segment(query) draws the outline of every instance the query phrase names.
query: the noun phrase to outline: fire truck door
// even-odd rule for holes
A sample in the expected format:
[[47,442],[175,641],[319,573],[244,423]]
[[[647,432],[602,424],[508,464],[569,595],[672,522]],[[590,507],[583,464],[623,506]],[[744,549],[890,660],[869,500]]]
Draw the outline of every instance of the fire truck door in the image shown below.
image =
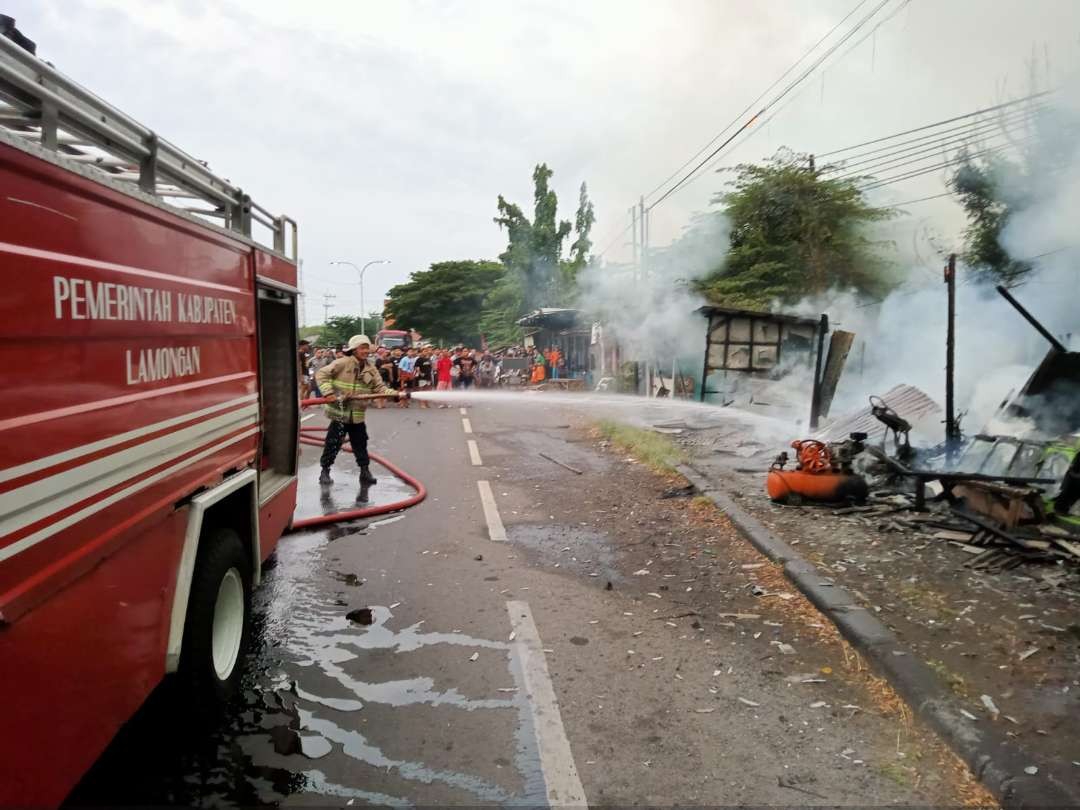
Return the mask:
[[258,351],[262,438],[259,462],[259,489],[260,503],[264,503],[296,477],[297,466],[299,416],[298,377],[296,298],[294,294],[260,285],[258,289]]

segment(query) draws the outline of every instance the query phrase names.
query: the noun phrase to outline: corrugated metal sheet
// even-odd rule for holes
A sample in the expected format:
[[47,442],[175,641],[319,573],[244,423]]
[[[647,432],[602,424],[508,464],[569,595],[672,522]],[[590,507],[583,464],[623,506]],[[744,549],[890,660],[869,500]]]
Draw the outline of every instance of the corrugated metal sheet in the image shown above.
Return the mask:
[[[929,417],[935,417],[943,413],[943,409],[932,399],[920,389],[913,386],[903,384],[894,387],[881,396],[885,403],[914,426]],[[876,439],[884,430],[884,425],[872,415],[869,403],[863,409],[842,415],[815,434],[813,438],[824,441],[837,441],[845,439],[851,432],[863,432]]]

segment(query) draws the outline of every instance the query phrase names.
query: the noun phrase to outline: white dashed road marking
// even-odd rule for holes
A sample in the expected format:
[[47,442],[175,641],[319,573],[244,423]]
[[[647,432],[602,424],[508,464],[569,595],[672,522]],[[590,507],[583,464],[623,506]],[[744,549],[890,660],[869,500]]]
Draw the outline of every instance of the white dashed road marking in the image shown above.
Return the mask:
[[469,439],[467,442],[471,462],[473,466],[482,466],[482,460],[480,456],[477,443],[475,440]]
[[466,407],[462,407],[459,409],[462,416],[466,416],[468,412]]
[[523,676],[525,690],[533,721],[549,807],[587,807],[587,800],[577,770],[562,721],[553,686],[548,671],[542,644],[528,604],[523,601],[508,601],[507,607],[515,639],[514,648]]
[[473,432],[470,419],[466,418],[462,418],[463,429],[466,434],[472,434]]
[[490,540],[502,542],[507,541],[506,532],[499,514],[489,482],[484,479],[477,482]]

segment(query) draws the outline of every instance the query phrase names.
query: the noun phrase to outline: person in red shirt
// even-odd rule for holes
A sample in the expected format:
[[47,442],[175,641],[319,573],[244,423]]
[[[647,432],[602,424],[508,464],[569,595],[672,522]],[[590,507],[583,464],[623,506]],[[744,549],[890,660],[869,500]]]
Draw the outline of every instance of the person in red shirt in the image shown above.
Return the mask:
[[436,364],[437,382],[437,390],[450,390],[452,381],[451,370],[453,364],[448,352],[444,351],[440,353]]

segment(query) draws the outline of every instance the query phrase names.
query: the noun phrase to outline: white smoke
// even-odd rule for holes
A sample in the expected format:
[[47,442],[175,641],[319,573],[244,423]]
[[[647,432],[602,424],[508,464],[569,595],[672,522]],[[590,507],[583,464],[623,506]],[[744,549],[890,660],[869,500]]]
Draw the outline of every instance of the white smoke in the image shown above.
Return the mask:
[[702,216],[686,234],[667,247],[649,252],[644,275],[632,265],[590,264],[579,276],[578,308],[602,321],[605,331],[619,341],[625,358],[643,361],[669,360],[674,357],[702,354],[704,344],[705,319],[694,312],[707,302],[693,289],[693,283],[707,275],[722,264],[729,242],[729,224],[723,216],[714,213]]
[[[1034,145],[1023,153],[1010,156],[1019,169],[1002,174],[1000,192],[1012,205],[1012,214],[1000,242],[1012,259],[1031,263],[1033,270],[1011,293],[1068,348],[1079,349],[1080,313],[1075,296],[1080,278],[1080,232],[1076,218],[1080,200],[1080,88],[1074,84],[1053,95],[1049,108],[1036,119]],[[836,294],[825,300],[804,301],[800,309],[828,313],[833,327],[855,331],[858,337],[842,379],[833,412],[863,404],[868,393],[881,393],[900,383],[915,385],[944,405],[947,298],[942,256],[938,267],[912,266],[906,281],[882,302],[868,304],[849,294]],[[968,435],[1003,425],[989,422],[1008,395],[1017,392],[1051,347],[995,289],[993,283],[958,263],[956,314],[955,390],[957,411],[966,413],[962,426]],[[925,440],[939,441],[943,433]]]
[[[1012,258],[1030,263],[1034,270],[1012,293],[1065,345],[1080,350],[1080,313],[1076,296],[1080,283],[1080,136],[1080,83],[1056,92],[1034,128],[1033,146],[1009,156],[1021,169],[1004,177],[1000,192],[1012,205],[1012,216],[1000,240]],[[793,306],[775,305],[774,311],[816,318],[826,312],[832,328],[855,332],[856,339],[832,406],[832,416],[866,406],[869,394],[882,394],[900,383],[917,386],[944,406],[946,353],[947,293],[943,272],[946,259],[940,250],[935,258],[897,255],[900,266],[909,268],[900,285],[882,301],[873,302],[844,289],[804,300]],[[644,281],[628,266],[593,265],[581,277],[580,309],[599,315],[625,348],[624,357],[645,360],[682,355],[700,357],[704,344],[704,320],[693,313],[705,303],[691,283],[721,267],[729,244],[730,224],[716,213],[705,216],[669,247],[652,253],[650,275]],[[990,422],[1003,402],[1020,388],[1051,347],[994,288],[993,284],[959,262],[956,300],[955,389],[957,411],[964,414],[963,427],[968,436],[1003,424]],[[805,370],[796,372],[774,389],[809,399],[813,377]],[[935,435],[912,436],[924,445],[942,440],[944,426],[939,426]],[[959,235],[951,249],[961,251]]]

